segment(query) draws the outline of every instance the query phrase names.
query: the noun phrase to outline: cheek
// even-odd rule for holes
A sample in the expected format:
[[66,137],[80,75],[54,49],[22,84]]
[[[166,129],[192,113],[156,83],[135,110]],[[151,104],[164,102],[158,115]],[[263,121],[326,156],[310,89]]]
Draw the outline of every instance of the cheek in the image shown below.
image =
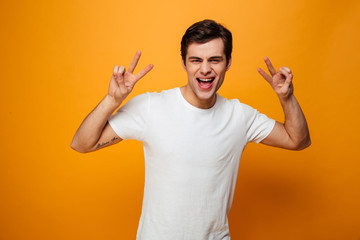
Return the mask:
[[196,68],[188,68],[187,70],[187,74],[192,77],[193,76],[195,75],[197,71],[196,72]]
[[224,63],[219,63],[221,64],[217,64],[213,66],[213,70],[217,72],[219,75],[225,72],[226,72],[227,68],[226,69],[226,64]]

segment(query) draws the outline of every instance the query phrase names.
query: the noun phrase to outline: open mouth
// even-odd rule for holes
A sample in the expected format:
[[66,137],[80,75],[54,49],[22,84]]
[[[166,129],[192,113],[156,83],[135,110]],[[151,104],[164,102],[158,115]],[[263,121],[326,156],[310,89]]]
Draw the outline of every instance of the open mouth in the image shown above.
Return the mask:
[[196,80],[197,80],[200,87],[200,88],[205,89],[207,89],[211,87],[213,82],[214,82],[215,78],[216,77],[211,77],[213,78],[196,78]]
[[212,85],[215,79],[215,77],[210,77],[212,78],[196,78],[197,82],[198,80],[199,86],[202,89],[209,89]]
[[212,78],[196,78],[199,83],[212,83],[213,82],[215,78],[214,77]]

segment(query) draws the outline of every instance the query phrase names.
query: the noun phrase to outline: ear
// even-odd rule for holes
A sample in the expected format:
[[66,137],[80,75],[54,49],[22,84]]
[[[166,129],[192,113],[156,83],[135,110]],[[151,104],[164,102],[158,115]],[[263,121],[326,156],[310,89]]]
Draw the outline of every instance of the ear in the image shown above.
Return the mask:
[[181,58],[182,66],[185,71],[186,71],[186,66],[183,58]]
[[230,58],[228,64],[226,68],[226,71],[228,71],[230,67],[232,62],[232,58]]

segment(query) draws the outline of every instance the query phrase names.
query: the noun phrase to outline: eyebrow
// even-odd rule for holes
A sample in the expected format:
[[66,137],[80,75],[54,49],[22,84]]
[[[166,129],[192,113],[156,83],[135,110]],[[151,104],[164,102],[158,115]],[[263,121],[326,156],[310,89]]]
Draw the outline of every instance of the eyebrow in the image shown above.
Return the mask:
[[[218,59],[222,60],[223,58],[223,56],[213,56],[209,58],[210,60],[214,59]],[[190,56],[189,59],[202,59],[202,58],[194,56]]]
[[208,59],[217,59],[221,60],[224,58],[221,56],[213,56]]
[[189,59],[202,59],[200,57],[190,56]]

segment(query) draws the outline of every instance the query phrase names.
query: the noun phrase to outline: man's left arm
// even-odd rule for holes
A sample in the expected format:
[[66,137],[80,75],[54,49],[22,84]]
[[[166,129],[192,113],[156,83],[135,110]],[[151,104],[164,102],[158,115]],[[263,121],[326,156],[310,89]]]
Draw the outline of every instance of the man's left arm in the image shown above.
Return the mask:
[[300,106],[293,93],[294,89],[292,81],[293,77],[290,69],[286,67],[281,67],[277,72],[272,65],[269,59],[266,57],[264,59],[271,76],[267,74],[264,70],[258,67],[258,71],[271,86],[279,98],[285,115],[285,119],[284,123],[276,122],[274,127],[270,134],[266,138],[261,141],[261,143],[272,146],[294,150],[301,150],[307,148],[311,143],[309,132],[306,120]]

